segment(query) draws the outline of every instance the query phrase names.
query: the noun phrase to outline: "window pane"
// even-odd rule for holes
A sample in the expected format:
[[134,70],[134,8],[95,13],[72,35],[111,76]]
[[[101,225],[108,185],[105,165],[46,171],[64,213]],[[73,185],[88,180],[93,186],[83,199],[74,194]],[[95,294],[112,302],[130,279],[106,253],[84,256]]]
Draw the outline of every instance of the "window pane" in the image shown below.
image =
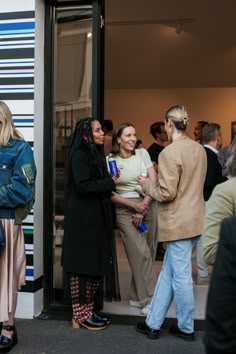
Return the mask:
[[72,132],[78,119],[91,115],[92,102],[91,97],[92,73],[92,6],[80,6],[75,7],[56,9],[55,42],[54,54],[55,52],[54,75],[55,79],[54,88],[54,171],[54,259],[53,276],[54,302],[63,302],[64,295],[62,289],[64,286],[63,281],[63,274],[61,264],[61,255],[64,231],[64,211],[65,179],[65,165]]

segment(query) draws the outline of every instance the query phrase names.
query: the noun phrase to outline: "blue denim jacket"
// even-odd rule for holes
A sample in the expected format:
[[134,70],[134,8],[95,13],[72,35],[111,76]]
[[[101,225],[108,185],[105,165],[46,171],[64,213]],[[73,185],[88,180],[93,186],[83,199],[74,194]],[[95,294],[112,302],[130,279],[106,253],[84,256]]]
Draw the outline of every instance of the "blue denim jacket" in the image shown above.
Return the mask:
[[0,146],[0,218],[18,219],[17,223],[21,223],[22,219],[25,217],[29,211],[29,206],[34,198],[34,189],[36,173],[36,169],[32,150],[29,144],[23,140],[16,140],[10,139],[7,146],[5,147]]

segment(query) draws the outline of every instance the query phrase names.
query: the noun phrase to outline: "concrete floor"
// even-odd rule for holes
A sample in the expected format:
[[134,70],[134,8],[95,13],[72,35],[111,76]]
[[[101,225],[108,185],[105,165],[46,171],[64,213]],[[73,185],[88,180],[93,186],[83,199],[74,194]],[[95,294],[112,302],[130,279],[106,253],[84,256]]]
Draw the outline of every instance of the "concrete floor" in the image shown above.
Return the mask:
[[17,320],[16,325],[18,333],[18,343],[11,352],[11,354],[147,354],[205,354],[202,338],[203,332],[199,331],[195,331],[196,340],[193,342],[186,342],[181,339],[171,336],[167,330],[161,330],[159,340],[150,340],[144,335],[136,332],[134,326],[124,325],[110,325],[107,329],[99,331],[90,331],[86,329],[72,329],[69,321],[41,320],[36,319],[32,320]]

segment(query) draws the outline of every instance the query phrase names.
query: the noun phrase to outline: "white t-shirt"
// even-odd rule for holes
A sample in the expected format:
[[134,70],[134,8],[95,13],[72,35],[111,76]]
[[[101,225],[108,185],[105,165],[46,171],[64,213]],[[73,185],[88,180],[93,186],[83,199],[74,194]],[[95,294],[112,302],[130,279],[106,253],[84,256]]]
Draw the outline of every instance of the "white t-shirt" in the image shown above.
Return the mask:
[[135,150],[135,154],[130,157],[126,159],[121,157],[118,155],[111,157],[116,160],[118,168],[120,171],[119,183],[116,187],[117,194],[120,194],[134,192],[134,193],[129,195],[132,197],[139,197],[137,191],[141,190],[141,186],[138,184],[137,179],[140,174],[146,172],[149,167],[154,166],[146,149],[141,148]]

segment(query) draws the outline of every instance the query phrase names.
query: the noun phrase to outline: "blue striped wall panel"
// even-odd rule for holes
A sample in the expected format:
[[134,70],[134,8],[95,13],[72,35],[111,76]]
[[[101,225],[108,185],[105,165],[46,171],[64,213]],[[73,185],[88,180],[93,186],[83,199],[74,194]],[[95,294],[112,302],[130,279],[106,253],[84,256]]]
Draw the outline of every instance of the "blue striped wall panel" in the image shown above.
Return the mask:
[[34,59],[35,37],[35,14],[32,10],[31,12],[7,13],[0,14],[0,98],[3,100],[34,100]]
[[[0,13],[0,99],[6,102],[12,111],[14,124],[23,134],[25,138],[33,148],[34,124],[34,59],[35,37],[35,15],[34,11],[23,11],[21,12],[12,12]],[[35,281],[34,277],[33,254],[34,250],[33,243],[33,209],[23,224],[23,230],[25,237],[25,244],[27,264],[26,271],[26,278],[28,284]]]

